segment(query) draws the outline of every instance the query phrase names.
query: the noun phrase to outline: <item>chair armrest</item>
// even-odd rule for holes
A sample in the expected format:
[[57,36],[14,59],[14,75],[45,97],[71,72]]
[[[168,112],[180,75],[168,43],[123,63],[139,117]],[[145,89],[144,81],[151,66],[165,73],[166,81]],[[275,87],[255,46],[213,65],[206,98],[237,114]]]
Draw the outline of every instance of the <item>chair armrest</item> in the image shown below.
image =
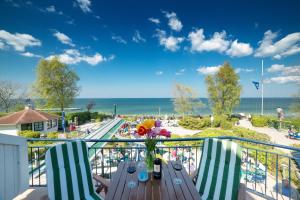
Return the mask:
[[196,170],[189,175],[194,183],[196,183],[196,179],[198,174],[198,170]]
[[96,174],[93,174],[93,179],[100,183],[104,186],[108,188],[110,185],[110,181],[109,180],[102,177]]

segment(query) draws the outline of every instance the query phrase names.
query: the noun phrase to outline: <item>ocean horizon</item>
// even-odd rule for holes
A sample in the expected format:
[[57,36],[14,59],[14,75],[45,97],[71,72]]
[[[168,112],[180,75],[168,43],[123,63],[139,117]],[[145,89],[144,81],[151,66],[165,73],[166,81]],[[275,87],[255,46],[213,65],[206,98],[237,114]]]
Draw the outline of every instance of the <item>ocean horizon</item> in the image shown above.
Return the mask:
[[[76,98],[73,103],[71,107],[79,108],[82,110],[86,110],[86,105],[91,102],[96,103],[92,110],[93,111],[108,113],[113,113],[115,104],[117,107],[117,114],[126,115],[156,115],[160,114],[162,115],[169,114],[167,115],[175,114],[172,98]],[[276,115],[276,108],[281,107],[284,111],[287,116],[292,115],[292,113],[290,110],[291,105],[297,101],[297,98],[275,97],[277,98],[264,98],[264,114],[272,115]],[[261,98],[254,98],[250,97],[248,98],[241,98],[239,106],[234,109],[234,113],[242,113],[261,114]],[[204,106],[196,111],[195,114],[204,115],[208,115],[212,113],[209,104],[209,98],[199,98],[204,105]]]

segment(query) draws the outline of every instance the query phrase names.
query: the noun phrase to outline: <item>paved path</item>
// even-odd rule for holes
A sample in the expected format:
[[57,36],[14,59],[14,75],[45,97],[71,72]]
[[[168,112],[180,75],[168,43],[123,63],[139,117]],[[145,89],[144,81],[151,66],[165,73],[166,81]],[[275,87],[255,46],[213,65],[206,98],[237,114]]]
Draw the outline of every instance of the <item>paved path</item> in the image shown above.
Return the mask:
[[278,131],[277,129],[266,127],[256,127],[252,126],[251,122],[245,119],[241,120],[239,126],[252,130],[257,132],[266,134],[271,138],[270,142],[277,144],[285,145],[290,146],[293,144],[300,144],[300,140],[292,139],[288,138],[287,135],[288,134],[287,131]]

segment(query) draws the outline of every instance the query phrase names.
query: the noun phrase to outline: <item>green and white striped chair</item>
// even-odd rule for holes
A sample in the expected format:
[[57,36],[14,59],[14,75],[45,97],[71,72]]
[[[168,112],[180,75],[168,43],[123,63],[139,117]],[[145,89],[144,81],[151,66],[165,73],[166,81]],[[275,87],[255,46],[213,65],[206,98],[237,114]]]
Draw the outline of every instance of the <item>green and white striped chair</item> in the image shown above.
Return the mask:
[[234,200],[238,199],[239,193],[240,180],[241,162],[241,150],[240,146],[236,143],[227,140],[211,139],[205,139],[199,168],[198,175],[196,183],[196,187],[202,197],[202,200]]
[[57,145],[49,149],[46,153],[46,164],[47,178],[48,196],[50,200],[83,200],[81,199],[89,200],[93,199],[98,200],[103,198],[99,197],[95,191],[93,182],[92,177],[91,169],[88,157],[88,151],[86,143],[82,141],[75,141],[73,142],[69,142],[62,144]]

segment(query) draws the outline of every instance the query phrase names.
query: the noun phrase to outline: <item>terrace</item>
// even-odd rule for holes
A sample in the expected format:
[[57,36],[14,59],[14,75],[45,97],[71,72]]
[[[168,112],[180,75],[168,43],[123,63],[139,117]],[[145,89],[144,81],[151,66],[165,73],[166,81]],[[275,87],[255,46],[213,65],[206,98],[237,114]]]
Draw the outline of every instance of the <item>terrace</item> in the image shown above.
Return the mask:
[[[292,147],[233,137],[217,137],[221,140],[229,140],[239,143],[242,147],[242,166],[240,182],[247,188],[244,194],[244,199],[300,199],[299,192],[299,170],[296,164],[297,157],[300,153],[300,149]],[[143,145],[144,140],[140,139],[135,140],[88,139],[83,140],[89,144],[89,157],[93,172],[98,175],[107,179],[112,179],[120,162],[125,161],[139,161],[143,159],[145,150]],[[204,138],[187,138],[183,139],[168,139],[160,140],[157,146],[157,150],[166,161],[180,161],[189,175],[197,171],[201,157],[203,142]],[[26,145],[28,149],[28,163],[29,179],[28,181],[29,187],[40,188],[47,187],[45,169],[45,153],[47,149],[55,144],[70,141],[65,139],[28,139]],[[38,146],[33,144],[36,142],[50,142],[45,146]],[[105,143],[110,144],[103,147],[96,143]],[[19,174],[19,176],[28,177],[27,174]],[[106,196],[102,190],[101,195]]]

